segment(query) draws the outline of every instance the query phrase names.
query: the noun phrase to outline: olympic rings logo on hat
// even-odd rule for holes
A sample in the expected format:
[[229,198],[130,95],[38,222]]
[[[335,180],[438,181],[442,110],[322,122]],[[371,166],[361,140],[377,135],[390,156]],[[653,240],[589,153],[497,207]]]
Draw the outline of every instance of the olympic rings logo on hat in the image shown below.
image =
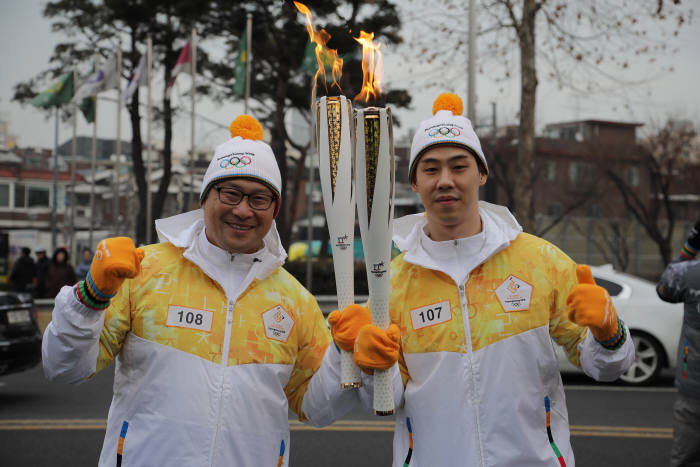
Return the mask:
[[428,136],[434,138],[443,138],[441,137],[452,138],[457,137],[461,135],[461,131],[455,127],[450,127],[442,126],[437,128],[432,129],[428,132]]
[[246,166],[250,164],[252,160],[249,156],[245,156],[237,157],[239,156],[234,156],[227,159],[222,159],[219,163],[220,168],[224,169],[233,168],[241,168]]

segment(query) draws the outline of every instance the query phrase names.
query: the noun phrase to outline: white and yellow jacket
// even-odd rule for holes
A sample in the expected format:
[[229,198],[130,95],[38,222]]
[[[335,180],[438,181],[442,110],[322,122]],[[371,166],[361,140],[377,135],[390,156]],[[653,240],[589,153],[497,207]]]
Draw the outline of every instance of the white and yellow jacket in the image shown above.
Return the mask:
[[288,464],[289,442],[288,407],[313,426],[323,426],[342,416],[356,402],[356,391],[341,391],[339,383],[339,356],[315,299],[281,266],[286,256],[274,226],[264,239],[265,247],[253,255],[231,255],[209,243],[205,237],[201,209],[156,222],[162,243],[147,246],[140,276],[126,281],[105,312],[94,312],[75,299],[73,288],[65,286],[57,297],[52,321],[45,331],[43,343],[43,368],[49,380],[76,384],[116,361],[113,400],[99,466],[112,466],[208,466],[274,467]]
[[[568,319],[566,297],[576,283],[575,263],[552,244],[523,232],[506,208],[479,202],[484,232],[477,237],[436,245],[429,253],[423,231],[426,222],[422,213],[394,220],[394,242],[403,253],[392,261],[390,311],[392,321],[401,329],[401,353],[394,381],[397,415],[394,439],[394,467],[500,467],[561,466],[559,457],[570,467],[574,464],[564,392],[551,339],[565,348],[571,361],[597,380],[614,380],[629,366],[635,356],[631,339],[618,351],[609,351],[596,342],[588,332]],[[466,276],[458,279],[445,273],[456,269],[443,266],[459,258],[468,264]],[[366,406],[371,402],[371,383],[360,394]],[[472,248],[467,256],[460,248]]]

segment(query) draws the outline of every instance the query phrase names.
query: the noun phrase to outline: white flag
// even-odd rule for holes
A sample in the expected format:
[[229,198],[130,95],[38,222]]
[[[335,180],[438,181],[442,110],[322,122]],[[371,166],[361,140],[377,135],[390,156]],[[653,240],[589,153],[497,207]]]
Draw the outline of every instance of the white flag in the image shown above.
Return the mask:
[[103,91],[119,87],[119,78],[117,70],[117,58],[114,54],[107,62],[96,71],[82,84],[73,97],[73,102],[79,102],[86,97],[94,96]]
[[141,85],[147,85],[147,76],[145,72],[147,58],[145,53],[142,54],[136,69],[133,73],[123,95],[123,105],[127,105],[131,103],[134,94],[137,88]]

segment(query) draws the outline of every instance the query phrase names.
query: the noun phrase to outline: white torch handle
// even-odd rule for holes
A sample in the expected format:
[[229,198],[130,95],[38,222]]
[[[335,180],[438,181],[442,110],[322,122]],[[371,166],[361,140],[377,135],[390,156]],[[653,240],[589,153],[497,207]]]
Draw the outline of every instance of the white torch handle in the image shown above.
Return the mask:
[[[353,152],[353,124],[351,104],[343,95],[336,98],[322,97],[317,103],[317,130],[319,161],[319,173],[325,210],[333,255],[333,262],[338,300],[338,309],[342,310],[354,302],[354,263],[353,250],[355,218],[355,201],[352,178]],[[340,369],[340,384],[342,388],[356,388],[361,386],[361,374],[353,359],[353,353],[341,350]]]
[[[361,386],[361,370],[354,362],[352,351],[341,350],[340,358],[341,372],[340,379],[342,389],[356,388]],[[335,274],[338,303],[338,309],[341,310],[354,303],[354,279],[352,270],[340,272],[336,270]]]
[[[389,266],[391,258],[391,243],[393,208],[393,172],[394,168],[391,131],[391,117],[387,109],[373,110],[378,117],[370,117],[372,127],[367,127],[366,111],[358,108],[356,115],[355,161],[356,173],[355,183],[358,215],[367,271],[369,294],[373,325],[386,330],[390,325],[389,303],[390,289]],[[394,413],[393,385],[390,371],[375,370],[374,379],[374,394],[373,407],[376,415],[390,415]],[[368,146],[373,153],[370,158],[366,155]],[[366,133],[371,139],[366,140]]]

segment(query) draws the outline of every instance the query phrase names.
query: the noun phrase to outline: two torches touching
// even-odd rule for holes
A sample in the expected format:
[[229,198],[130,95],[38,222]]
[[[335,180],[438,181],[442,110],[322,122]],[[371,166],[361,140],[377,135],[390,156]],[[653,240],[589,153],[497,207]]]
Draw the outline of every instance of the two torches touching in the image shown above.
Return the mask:
[[[314,81],[314,97],[317,78],[322,77],[325,83],[329,68],[331,75],[331,88],[336,87],[340,95],[320,98],[314,102],[320,181],[331,240],[339,310],[343,309],[354,302],[353,257],[355,206],[357,210],[367,272],[371,312],[373,324],[384,329],[389,327],[389,265],[391,258],[391,239],[394,192],[394,155],[391,110],[383,107],[352,108],[351,102],[342,92],[340,84],[343,62],[336,50],[326,48],[330,35],[324,30],[316,31],[312,23],[310,10],[301,2],[293,2],[298,10],[305,15],[310,40],[315,43],[318,68]],[[355,38],[363,47],[363,86],[354,100],[366,102],[376,101],[379,96],[382,71],[380,44],[373,44],[374,34],[362,31],[359,38]],[[394,411],[393,389],[390,370],[376,370],[374,374],[374,410],[377,415],[391,415]],[[341,385],[346,388],[361,387],[361,373],[353,361],[352,352],[341,351]]]

